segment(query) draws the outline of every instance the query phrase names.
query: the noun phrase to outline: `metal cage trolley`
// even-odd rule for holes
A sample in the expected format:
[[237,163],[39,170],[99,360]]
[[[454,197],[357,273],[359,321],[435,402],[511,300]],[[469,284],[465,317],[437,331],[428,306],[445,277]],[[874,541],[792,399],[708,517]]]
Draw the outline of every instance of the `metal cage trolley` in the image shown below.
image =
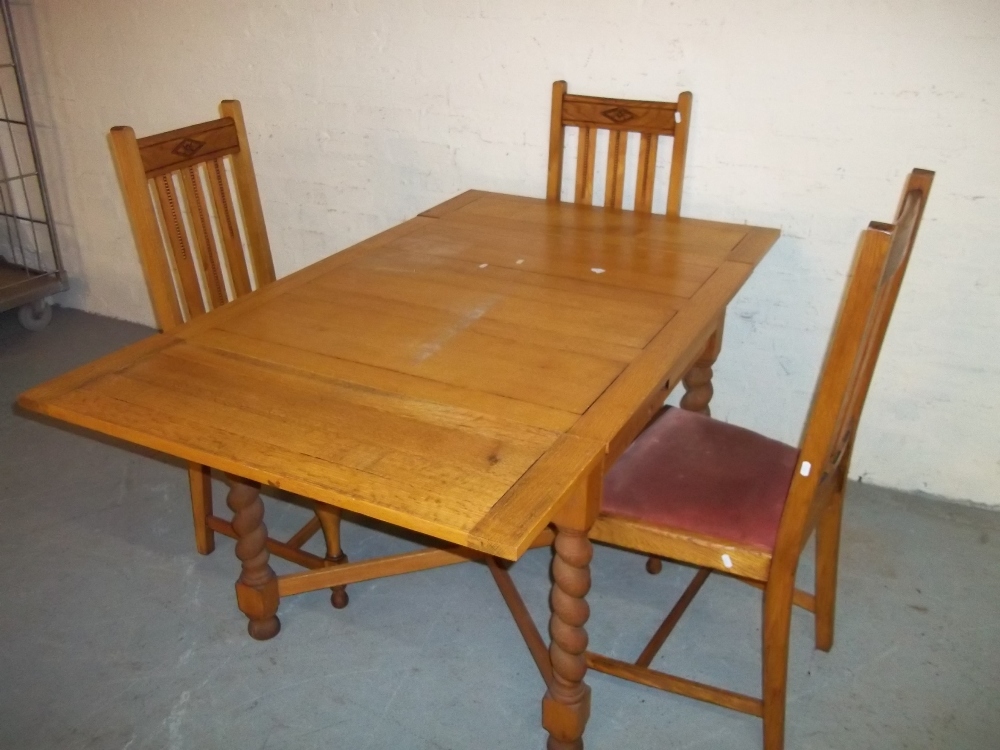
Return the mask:
[[17,307],[20,324],[30,330],[40,330],[47,325],[52,316],[48,296],[67,288],[66,274],[63,267],[41,164],[35,130],[27,95],[16,41],[9,0],[0,0],[0,7],[5,33],[0,41],[0,312]]

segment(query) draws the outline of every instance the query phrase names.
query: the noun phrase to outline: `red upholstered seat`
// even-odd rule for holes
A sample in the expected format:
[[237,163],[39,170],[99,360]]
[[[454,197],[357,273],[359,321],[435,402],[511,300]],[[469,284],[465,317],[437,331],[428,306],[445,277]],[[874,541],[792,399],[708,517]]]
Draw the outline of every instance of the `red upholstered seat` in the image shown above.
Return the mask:
[[601,513],[632,519],[659,526],[693,532],[773,551],[779,522],[798,457],[798,449],[745,429],[678,408],[668,408],[640,435],[612,467],[605,479]]

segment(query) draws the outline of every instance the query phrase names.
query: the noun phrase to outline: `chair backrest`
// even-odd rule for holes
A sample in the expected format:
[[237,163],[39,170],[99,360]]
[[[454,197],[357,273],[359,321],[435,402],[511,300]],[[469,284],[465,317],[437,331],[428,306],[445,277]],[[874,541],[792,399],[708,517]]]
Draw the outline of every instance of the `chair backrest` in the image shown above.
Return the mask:
[[609,131],[608,157],[605,183],[604,206],[621,210],[625,181],[628,133],[640,133],[634,211],[652,213],[655,172],[660,136],[674,138],[667,194],[666,216],[679,216],[681,202],[692,100],[691,92],[682,92],[676,102],[656,102],[568,95],[566,81],[556,81],[553,85],[547,192],[548,200],[561,200],[565,127],[577,127],[579,131],[574,202],[592,205],[597,138],[599,130]]
[[846,474],[860,417],[883,341],[914,243],[933,178],[934,172],[917,169],[909,175],[894,224],[872,222],[862,234],[804,431],[800,447],[799,468],[793,479],[779,529],[775,555],[796,557],[822,508],[818,506],[825,496],[822,485]]
[[111,146],[158,326],[165,331],[274,280],[275,275],[240,103],[232,99],[219,104],[222,118],[138,139],[130,126],[120,126],[110,129]]

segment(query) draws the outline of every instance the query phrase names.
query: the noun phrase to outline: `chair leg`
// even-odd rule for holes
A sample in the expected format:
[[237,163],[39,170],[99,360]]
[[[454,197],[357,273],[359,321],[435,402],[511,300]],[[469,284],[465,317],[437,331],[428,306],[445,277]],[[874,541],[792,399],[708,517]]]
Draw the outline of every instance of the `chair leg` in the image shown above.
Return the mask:
[[[717,328],[709,338],[702,353],[682,379],[685,390],[680,402],[681,408],[710,416],[709,404],[714,393],[712,382],[713,372],[712,368],[721,351],[722,344],[724,315],[720,320]],[[647,558],[646,569],[648,573],[654,575],[662,571],[662,560],[654,556]]]
[[[348,562],[348,558],[341,548],[340,532],[341,520],[341,509],[331,506],[317,503],[315,507],[316,514],[320,522],[327,546],[326,563],[331,566]],[[350,601],[344,585],[339,585],[331,588],[331,603],[334,608],[341,609],[346,607]]]
[[829,651],[833,644],[838,567],[845,475],[838,476],[838,486],[817,523],[815,549],[816,556],[815,571],[815,640],[817,649]]
[[794,579],[790,579],[779,584],[774,580],[769,581],[764,594],[763,661],[763,750],[783,750],[790,625]]
[[193,463],[189,463],[188,469],[196,547],[200,554],[207,555],[215,550],[215,540],[214,531],[209,528],[207,518],[213,514],[212,498],[211,473],[208,467]]

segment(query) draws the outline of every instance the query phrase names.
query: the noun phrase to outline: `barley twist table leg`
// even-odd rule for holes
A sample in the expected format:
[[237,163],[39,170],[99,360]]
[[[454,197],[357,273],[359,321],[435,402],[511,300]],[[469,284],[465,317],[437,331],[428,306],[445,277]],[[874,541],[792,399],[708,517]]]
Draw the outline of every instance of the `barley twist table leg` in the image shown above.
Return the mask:
[[266,640],[276,636],[280,629],[280,623],[276,615],[279,599],[276,575],[268,564],[269,553],[266,547],[267,529],[263,523],[264,507],[259,491],[259,485],[231,476],[230,490],[227,499],[227,504],[234,514],[232,525],[237,536],[236,555],[242,564],[242,572],[236,584],[237,601],[240,609],[249,618],[248,633],[256,640]]
[[721,350],[723,329],[721,320],[719,326],[707,341],[705,348],[699,358],[683,378],[685,392],[680,403],[681,408],[710,416],[709,403],[714,393],[712,382],[713,372],[712,368]]
[[583,744],[582,735],[590,713],[590,688],[583,682],[587,670],[585,654],[589,638],[584,626],[589,616],[589,607],[585,598],[591,583],[589,565],[593,551],[586,532],[557,527],[552,572],[554,581],[551,599],[552,613],[550,621],[550,655],[553,671],[553,680],[543,702],[543,725],[549,733],[547,750],[582,750]]

